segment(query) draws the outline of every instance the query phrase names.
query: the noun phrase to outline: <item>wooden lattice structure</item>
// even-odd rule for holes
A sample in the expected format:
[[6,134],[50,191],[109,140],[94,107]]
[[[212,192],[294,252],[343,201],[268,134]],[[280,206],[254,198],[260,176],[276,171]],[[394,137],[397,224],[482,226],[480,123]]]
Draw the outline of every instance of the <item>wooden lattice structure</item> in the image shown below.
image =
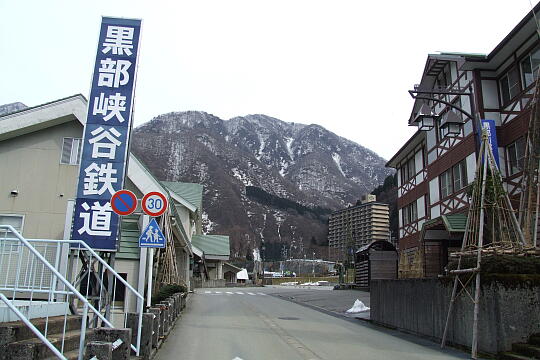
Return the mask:
[[539,179],[540,159],[540,108],[538,105],[538,101],[540,94],[540,77],[537,76],[536,84],[533,98],[530,103],[531,107],[526,145],[522,179],[521,184],[520,209],[520,223],[522,227],[527,247],[535,249],[538,245],[538,217],[540,197],[540,183]]
[[155,250],[153,255],[154,257],[153,261],[154,267],[153,272],[155,279],[152,283],[152,295],[156,294],[162,286],[170,284],[181,284],[186,285],[183,280],[180,279],[178,272],[175,247],[171,219],[172,214],[170,208],[168,208],[158,221],[160,227],[166,240],[166,244],[165,248]]
[[[454,284],[446,322],[441,343],[441,347],[445,346],[446,339],[454,303],[458,296],[465,294],[474,304],[471,357],[477,360],[478,338],[478,323],[480,292],[480,274],[482,255],[488,256],[501,253],[522,254],[526,248],[525,240],[508,195],[503,186],[503,180],[495,161],[486,130],[484,130],[476,169],[476,178],[472,186],[472,197],[462,244],[461,251],[453,254],[459,258],[457,268],[449,272],[454,276]],[[476,267],[472,268],[462,269],[462,261],[465,256],[476,257]],[[473,279],[475,280],[474,292],[469,292],[468,288]]]

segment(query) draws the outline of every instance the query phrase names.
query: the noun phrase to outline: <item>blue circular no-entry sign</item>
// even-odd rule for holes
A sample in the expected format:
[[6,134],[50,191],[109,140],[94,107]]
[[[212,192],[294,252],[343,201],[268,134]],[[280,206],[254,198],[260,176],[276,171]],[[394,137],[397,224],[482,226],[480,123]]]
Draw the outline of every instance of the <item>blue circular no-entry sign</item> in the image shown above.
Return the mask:
[[137,199],[135,195],[131,191],[127,190],[119,190],[112,196],[111,201],[111,205],[112,209],[116,214],[121,215],[128,215],[134,212],[137,206]]

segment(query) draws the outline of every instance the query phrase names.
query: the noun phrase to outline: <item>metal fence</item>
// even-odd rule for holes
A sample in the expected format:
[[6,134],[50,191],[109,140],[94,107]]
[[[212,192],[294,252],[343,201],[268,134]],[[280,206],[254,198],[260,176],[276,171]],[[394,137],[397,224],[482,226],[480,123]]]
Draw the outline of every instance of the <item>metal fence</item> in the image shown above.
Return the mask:
[[[50,351],[60,358],[64,359],[64,340],[67,331],[71,331],[68,319],[74,315],[82,316],[80,323],[79,359],[83,358],[84,347],[87,330],[94,327],[126,327],[129,295],[137,299],[138,324],[136,342],[130,346],[138,356],[140,347],[144,298],[102,258],[82,241],[69,240],[25,239],[10,225],[0,225],[0,232],[3,236],[0,240],[0,298],[15,315],[27,325],[34,334],[46,344]],[[46,313],[44,327],[39,329],[31,324],[33,306],[54,305],[57,312],[52,314]],[[61,329],[61,341],[52,341],[49,331],[49,324],[53,317],[56,322],[62,315],[64,320]],[[24,301],[24,311],[17,310],[17,302]]]

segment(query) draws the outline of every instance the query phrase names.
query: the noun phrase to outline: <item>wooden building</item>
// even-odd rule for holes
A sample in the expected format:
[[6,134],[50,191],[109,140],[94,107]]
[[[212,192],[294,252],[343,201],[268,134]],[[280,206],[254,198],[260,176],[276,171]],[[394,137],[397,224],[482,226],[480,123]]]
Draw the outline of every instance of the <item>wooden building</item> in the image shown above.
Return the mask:
[[[428,277],[435,276],[443,271],[448,259],[447,255],[461,240],[469,204],[467,188],[475,180],[475,164],[480,143],[479,130],[481,118],[495,121],[498,144],[498,157],[506,188],[511,197],[519,197],[524,157],[525,144],[535,83],[540,65],[540,41],[533,12],[540,12],[540,3],[488,54],[441,53],[428,55],[420,81],[411,92],[415,99],[408,125],[419,126],[418,130],[388,162],[387,166],[397,169],[398,186],[400,277]],[[419,116],[426,105],[438,118],[432,127],[420,127]],[[450,137],[443,125],[451,116],[457,116],[462,122],[459,133]]]
[[398,263],[397,252],[393,244],[391,242],[378,240],[380,241],[374,241],[369,244],[364,246],[357,251],[355,257],[355,284],[359,287],[365,289],[369,289],[371,280],[396,279],[397,277],[397,265]]

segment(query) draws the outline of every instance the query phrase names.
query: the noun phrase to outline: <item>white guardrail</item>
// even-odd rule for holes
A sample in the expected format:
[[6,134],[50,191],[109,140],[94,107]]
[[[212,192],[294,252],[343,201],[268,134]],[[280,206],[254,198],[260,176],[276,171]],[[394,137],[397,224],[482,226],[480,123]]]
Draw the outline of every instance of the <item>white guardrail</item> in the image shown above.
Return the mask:
[[[79,346],[79,359],[83,360],[86,330],[99,325],[113,328],[115,323],[125,327],[130,306],[128,301],[130,294],[137,299],[137,306],[138,321],[136,343],[130,346],[139,356],[141,337],[144,297],[138,292],[103,259],[83,241],[75,240],[24,239],[11,225],[0,225],[0,298],[36,335],[59,358],[64,359],[64,335],[68,331],[67,319],[68,315],[82,315]],[[29,319],[31,310],[26,316],[16,308],[15,302],[19,299],[24,299],[25,306],[39,305],[45,303],[64,304],[62,314],[64,318],[60,348],[56,347],[48,340],[49,318],[48,311],[45,317],[45,326],[43,332],[33,326]],[[72,265],[68,274],[62,274],[59,270],[68,253]],[[67,279],[75,275],[73,283]],[[117,288],[124,291],[117,294]]]

